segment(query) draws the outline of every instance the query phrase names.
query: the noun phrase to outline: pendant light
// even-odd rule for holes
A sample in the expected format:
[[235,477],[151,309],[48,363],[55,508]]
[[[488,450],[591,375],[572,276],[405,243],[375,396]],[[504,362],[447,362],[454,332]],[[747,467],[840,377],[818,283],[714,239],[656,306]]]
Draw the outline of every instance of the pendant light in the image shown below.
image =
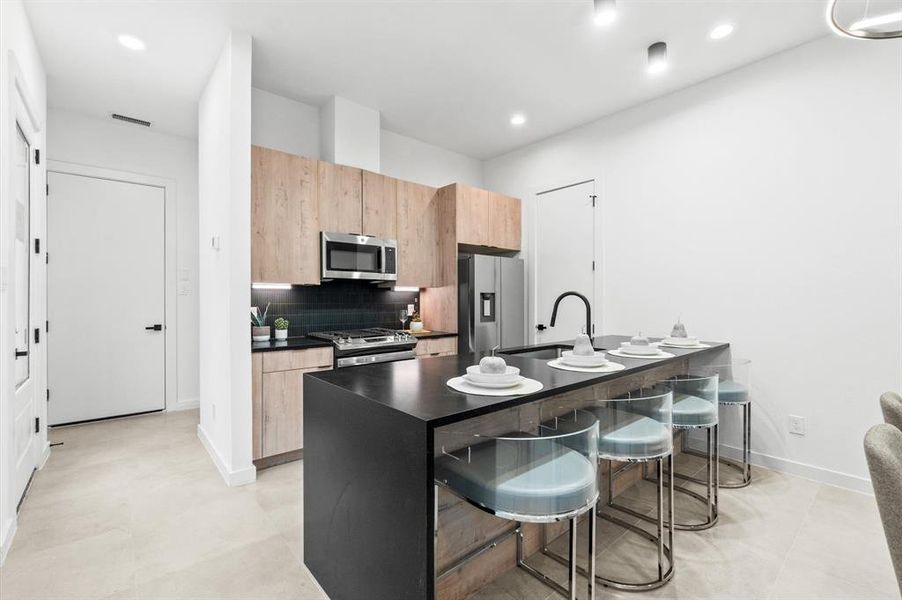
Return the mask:
[[829,0],[826,17],[829,25],[835,32],[846,37],[867,40],[902,38],[902,0]]
[[594,0],[594,20],[597,25],[607,25],[613,22],[616,18],[616,0]]
[[661,73],[668,69],[667,44],[661,41],[653,44],[649,46],[647,51],[648,55],[648,65],[647,69],[649,74],[654,75]]

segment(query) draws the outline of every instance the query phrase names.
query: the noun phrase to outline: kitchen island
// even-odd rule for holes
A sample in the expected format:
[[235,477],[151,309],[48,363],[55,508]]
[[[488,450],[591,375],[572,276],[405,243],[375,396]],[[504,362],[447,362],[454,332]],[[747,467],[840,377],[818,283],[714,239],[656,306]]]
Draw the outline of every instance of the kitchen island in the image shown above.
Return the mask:
[[[479,541],[480,534],[443,536],[441,510],[452,509],[453,500],[438,497],[433,479],[433,462],[437,451],[436,442],[446,431],[491,429],[497,432],[518,430],[520,416],[541,406],[572,406],[602,394],[620,394],[672,376],[689,373],[691,365],[721,361],[729,349],[728,344],[709,342],[709,349],[666,349],[676,356],[657,360],[612,358],[627,368],[607,375],[557,370],[546,365],[548,358],[530,358],[554,351],[555,346],[510,349],[501,353],[509,364],[519,368],[523,376],[540,381],[544,388],[535,393],[518,396],[480,396],[463,394],[448,388],[446,382],[480,361],[482,354],[467,354],[311,373],[304,376],[304,562],[331,599],[422,599],[462,597],[512,566],[500,548],[496,559],[486,555],[467,572],[455,573],[436,587],[435,568],[453,563]],[[466,505],[468,513],[455,519],[457,527],[491,528],[503,525],[500,520]],[[604,336],[593,339],[596,349],[614,349],[629,336]]]

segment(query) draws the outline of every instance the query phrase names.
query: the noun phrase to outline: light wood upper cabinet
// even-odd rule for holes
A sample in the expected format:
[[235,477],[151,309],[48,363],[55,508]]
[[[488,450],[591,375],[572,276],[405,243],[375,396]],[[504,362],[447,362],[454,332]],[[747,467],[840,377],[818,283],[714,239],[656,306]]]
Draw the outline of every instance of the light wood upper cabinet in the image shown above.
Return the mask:
[[460,184],[453,185],[457,200],[457,243],[478,246],[489,246],[490,233],[490,217],[489,192],[484,190]]
[[363,171],[362,208],[362,228],[361,233],[385,239],[397,239],[397,180],[393,178],[367,171]]
[[362,174],[361,169],[317,160],[317,195],[319,210],[320,231],[344,233],[362,233]]
[[521,203],[519,199],[510,197],[494,192],[488,192],[489,218],[489,246],[501,249],[519,251],[521,247]]
[[397,236],[399,252],[397,285],[424,287],[431,287],[434,283],[436,240],[436,188],[405,181],[397,180]]
[[308,284],[319,284],[319,234],[320,230],[316,197],[316,161],[257,146],[252,146],[252,211],[251,215],[252,237],[251,257],[252,281],[257,282]]

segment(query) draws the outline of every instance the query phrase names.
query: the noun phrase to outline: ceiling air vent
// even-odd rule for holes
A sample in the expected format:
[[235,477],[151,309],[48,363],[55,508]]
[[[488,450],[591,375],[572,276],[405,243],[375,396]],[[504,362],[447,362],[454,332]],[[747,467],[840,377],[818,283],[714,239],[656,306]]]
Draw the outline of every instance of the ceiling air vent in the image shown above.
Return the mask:
[[130,123],[147,127],[151,127],[151,122],[144,120],[113,113],[111,116],[114,119],[119,120]]

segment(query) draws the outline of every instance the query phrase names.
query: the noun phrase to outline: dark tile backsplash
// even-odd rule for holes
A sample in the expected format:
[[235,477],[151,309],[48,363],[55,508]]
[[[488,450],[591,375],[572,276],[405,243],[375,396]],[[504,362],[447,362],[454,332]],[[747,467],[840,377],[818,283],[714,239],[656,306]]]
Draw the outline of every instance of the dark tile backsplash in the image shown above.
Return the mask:
[[371,327],[400,328],[399,311],[413,303],[419,311],[419,292],[398,292],[365,282],[346,280],[336,280],[316,286],[294,286],[288,290],[273,290],[251,289],[251,305],[259,307],[261,312],[270,304],[267,321],[271,326],[276,318],[283,317],[289,320],[289,337],[306,335],[311,332],[342,330]]

